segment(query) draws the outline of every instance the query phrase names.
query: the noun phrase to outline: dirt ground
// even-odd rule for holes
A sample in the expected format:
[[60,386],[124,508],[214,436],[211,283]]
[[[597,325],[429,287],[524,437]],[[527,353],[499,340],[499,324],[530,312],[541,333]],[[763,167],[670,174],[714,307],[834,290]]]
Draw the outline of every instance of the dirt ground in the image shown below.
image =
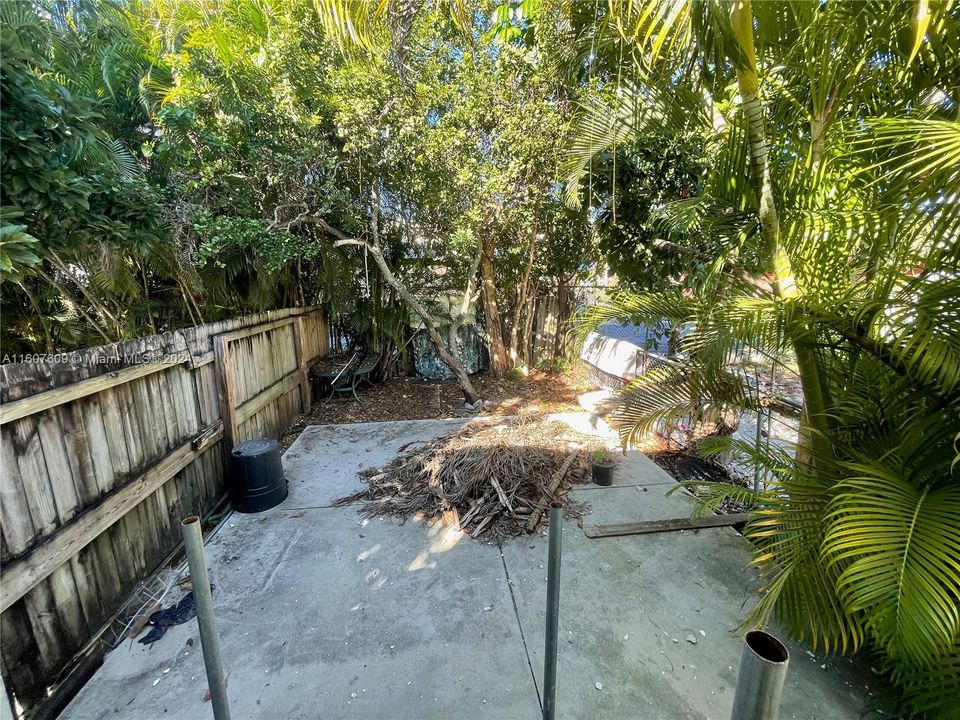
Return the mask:
[[[455,380],[434,381],[409,378],[396,378],[378,386],[357,389],[362,403],[357,403],[352,396],[340,395],[331,400],[315,401],[309,414],[301,415],[280,441],[284,450],[294,442],[306,426],[403,420],[420,420],[466,416],[509,416],[529,414],[539,415],[582,410],[576,399],[579,394],[597,389],[579,363],[565,373],[547,373],[536,371],[521,379],[497,378],[487,372],[471,376],[474,387],[486,403],[479,412],[464,410],[464,398]],[[649,434],[636,448],[645,453],[670,475],[681,481],[704,481],[737,482],[724,469],[678,451],[657,434]],[[739,512],[744,508],[728,501],[719,512]]]
[[358,404],[351,396],[339,396],[329,401],[322,400],[314,404],[310,413],[302,415],[281,440],[282,447],[287,448],[307,425],[317,425],[445,418],[463,416],[506,416],[528,414],[545,414],[578,410],[577,395],[596,388],[579,367],[564,373],[548,373],[533,371],[523,379],[496,378],[487,372],[471,376],[474,387],[487,404],[477,413],[465,411],[463,396],[455,380],[432,381],[398,377],[376,387],[363,387],[357,390],[362,404]]

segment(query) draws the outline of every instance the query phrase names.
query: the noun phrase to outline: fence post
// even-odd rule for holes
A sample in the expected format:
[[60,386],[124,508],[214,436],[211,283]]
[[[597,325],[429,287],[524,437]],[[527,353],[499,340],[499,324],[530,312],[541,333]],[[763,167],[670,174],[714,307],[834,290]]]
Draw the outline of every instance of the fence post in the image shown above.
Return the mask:
[[295,356],[299,377],[299,382],[301,406],[301,412],[305,413],[309,412],[311,405],[311,398],[308,374],[307,372],[306,363],[308,353],[305,347],[305,338],[306,334],[303,322],[306,316],[302,315],[297,315],[294,320],[293,327],[295,352]]
[[220,410],[224,425],[227,457],[237,442],[237,423],[236,406],[234,393],[233,370],[230,357],[229,340],[221,336],[214,336],[214,352]]
[[331,351],[331,342],[328,322],[326,314],[322,309],[317,311],[319,353],[319,357],[327,357]]

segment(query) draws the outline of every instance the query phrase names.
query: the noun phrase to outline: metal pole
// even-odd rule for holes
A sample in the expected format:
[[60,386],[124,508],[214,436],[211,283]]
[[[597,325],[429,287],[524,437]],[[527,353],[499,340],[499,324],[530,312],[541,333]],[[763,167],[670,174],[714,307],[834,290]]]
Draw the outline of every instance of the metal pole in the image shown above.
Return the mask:
[[215,720],[231,720],[222,666],[219,642],[214,622],[212,597],[205,557],[200,518],[196,516],[190,516],[183,520],[181,524],[197,614],[201,644],[213,713]]
[[778,716],[784,682],[786,677],[789,659],[789,654],[783,643],[774,636],[763,631],[757,630],[746,633],[732,711],[731,720],[775,720]]
[[[768,405],[767,409],[766,426],[766,453],[769,457],[769,452],[770,448],[772,431],[772,408]],[[771,389],[770,394],[772,400],[777,397],[775,383],[776,380],[777,360],[775,357],[771,367],[770,380]],[[767,490],[768,469],[765,468],[763,472],[763,489]]]
[[[755,446],[758,453],[760,449],[762,436],[761,433],[762,413],[761,394],[759,376],[757,370],[754,368],[755,383],[757,404],[756,419]],[[758,492],[760,487],[760,474],[761,472],[759,464],[754,469],[754,477],[753,488],[754,492]]]
[[544,689],[542,711],[543,720],[554,720],[556,713],[555,701],[558,642],[560,581],[562,532],[562,509],[559,503],[552,503],[549,516],[549,530],[546,625],[544,667]]

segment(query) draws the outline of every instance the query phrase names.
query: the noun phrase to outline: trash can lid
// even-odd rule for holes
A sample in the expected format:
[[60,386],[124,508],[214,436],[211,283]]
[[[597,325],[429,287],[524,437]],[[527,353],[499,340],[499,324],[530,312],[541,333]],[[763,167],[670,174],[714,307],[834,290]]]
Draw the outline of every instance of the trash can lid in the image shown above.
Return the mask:
[[271,453],[279,448],[279,444],[277,440],[268,438],[258,438],[245,441],[235,446],[231,452],[232,456],[237,457],[255,457]]

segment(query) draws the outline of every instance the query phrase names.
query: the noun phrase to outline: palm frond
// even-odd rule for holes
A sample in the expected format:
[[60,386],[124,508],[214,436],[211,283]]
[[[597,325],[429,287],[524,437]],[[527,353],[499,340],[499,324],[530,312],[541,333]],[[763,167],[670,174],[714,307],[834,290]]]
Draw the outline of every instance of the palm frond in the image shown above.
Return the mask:
[[929,662],[957,640],[960,629],[960,534],[956,529],[956,518],[960,516],[960,486],[915,487],[894,473],[884,463],[863,461],[846,466],[855,475],[841,482],[828,510],[822,552],[830,567],[842,570],[836,585],[847,612],[865,614],[872,635],[891,657],[902,657],[916,664]]
[[847,611],[837,593],[839,569],[822,562],[820,551],[823,535],[823,523],[827,505],[832,495],[831,484],[810,473],[808,468],[794,462],[779,469],[758,504],[755,518],[745,527],[745,535],[758,546],[753,563],[757,568],[764,582],[761,599],[744,620],[744,626],[765,625],[774,614],[793,636],[827,652],[848,652],[857,650],[866,639],[862,616]]
[[574,330],[578,341],[582,342],[588,334],[607,322],[656,324],[665,319],[678,326],[694,317],[694,303],[679,292],[643,293],[616,292],[589,306],[574,324]]
[[612,97],[590,96],[581,104],[561,161],[560,175],[565,181],[564,201],[571,207],[580,207],[580,183],[589,171],[592,159],[624,142],[629,138],[641,136],[643,132],[671,128],[680,135],[691,128],[707,127],[710,121],[704,101],[688,88],[678,84],[668,87],[651,77],[646,84],[626,83],[620,85]]
[[667,497],[683,489],[691,491],[695,497],[693,509],[691,513],[691,517],[706,517],[717,512],[727,500],[732,501],[751,507],[758,501],[758,493],[747,487],[730,483],[689,481],[679,483],[666,493]]
[[644,435],[659,427],[690,423],[694,424],[726,415],[731,410],[756,409],[759,405],[755,392],[740,376],[725,369],[702,365],[690,360],[683,360],[651,369],[628,384],[618,393],[618,405],[612,415],[612,423],[617,429],[624,445],[638,443]]

